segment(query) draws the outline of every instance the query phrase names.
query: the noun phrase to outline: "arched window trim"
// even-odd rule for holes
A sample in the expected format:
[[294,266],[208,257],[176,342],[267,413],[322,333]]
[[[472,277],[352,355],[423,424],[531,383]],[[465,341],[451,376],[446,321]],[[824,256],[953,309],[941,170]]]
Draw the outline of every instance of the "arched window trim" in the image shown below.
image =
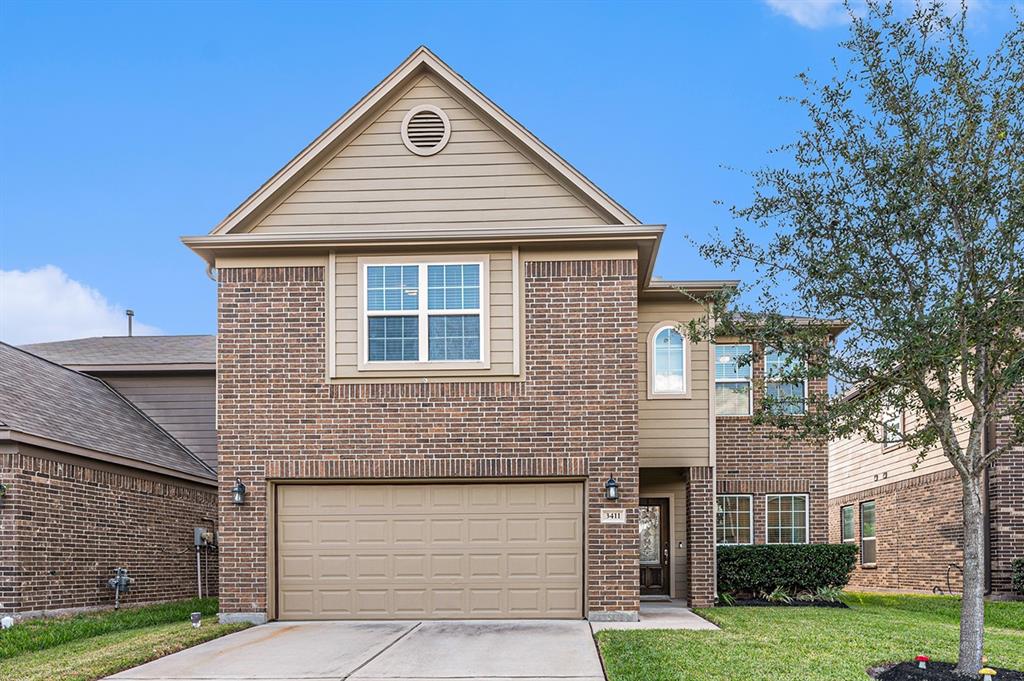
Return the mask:
[[[691,349],[686,335],[681,328],[682,324],[675,320],[664,320],[652,326],[647,338],[647,396],[648,400],[661,399],[689,399],[691,394]],[[679,333],[683,341],[683,392],[655,392],[654,387],[656,366],[654,348],[655,340],[660,332],[669,328]]]

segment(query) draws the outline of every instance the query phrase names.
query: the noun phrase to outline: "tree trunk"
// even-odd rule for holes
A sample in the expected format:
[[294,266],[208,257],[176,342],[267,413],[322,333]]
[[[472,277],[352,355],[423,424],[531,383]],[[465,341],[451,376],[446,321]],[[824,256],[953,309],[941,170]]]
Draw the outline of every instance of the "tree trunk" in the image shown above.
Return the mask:
[[985,538],[983,495],[983,474],[962,479],[963,493],[964,541],[963,590],[961,612],[959,654],[956,670],[958,674],[975,678],[982,665],[984,626]]

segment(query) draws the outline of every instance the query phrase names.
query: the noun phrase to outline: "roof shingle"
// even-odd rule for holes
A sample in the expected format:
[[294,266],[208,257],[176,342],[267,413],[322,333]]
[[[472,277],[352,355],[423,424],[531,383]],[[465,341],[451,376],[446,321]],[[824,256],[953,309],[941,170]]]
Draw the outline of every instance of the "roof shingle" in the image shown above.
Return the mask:
[[106,336],[24,345],[22,349],[62,365],[76,367],[92,366],[133,365],[206,364],[214,365],[216,361],[216,335],[177,335],[173,336]]

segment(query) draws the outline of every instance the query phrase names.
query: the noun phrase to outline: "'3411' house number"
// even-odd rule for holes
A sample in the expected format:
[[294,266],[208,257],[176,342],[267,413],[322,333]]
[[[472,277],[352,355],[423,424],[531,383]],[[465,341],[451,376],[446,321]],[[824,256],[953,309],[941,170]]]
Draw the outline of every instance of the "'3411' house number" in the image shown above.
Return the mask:
[[600,523],[605,524],[626,524],[626,509],[606,508],[600,509]]

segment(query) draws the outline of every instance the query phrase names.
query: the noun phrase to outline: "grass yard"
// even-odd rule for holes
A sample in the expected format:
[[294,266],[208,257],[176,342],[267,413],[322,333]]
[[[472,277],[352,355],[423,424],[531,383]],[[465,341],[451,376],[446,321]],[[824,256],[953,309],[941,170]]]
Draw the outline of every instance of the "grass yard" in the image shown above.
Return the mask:
[[[610,681],[763,680],[866,681],[865,668],[888,662],[912,660],[916,654],[928,654],[933,660],[956,661],[959,600],[950,597],[847,594],[845,599],[851,609],[730,607],[695,611],[720,626],[722,631],[606,630],[596,634]],[[1024,602],[994,602],[986,605],[986,651],[991,665],[1024,670]]]
[[[245,624],[220,625],[216,623],[217,599],[193,600],[57,619],[29,621],[0,632],[0,680],[15,679],[27,681],[60,680],[91,681],[186,648],[246,628]],[[189,621],[189,614],[195,611],[204,613],[203,627],[194,630]]]

